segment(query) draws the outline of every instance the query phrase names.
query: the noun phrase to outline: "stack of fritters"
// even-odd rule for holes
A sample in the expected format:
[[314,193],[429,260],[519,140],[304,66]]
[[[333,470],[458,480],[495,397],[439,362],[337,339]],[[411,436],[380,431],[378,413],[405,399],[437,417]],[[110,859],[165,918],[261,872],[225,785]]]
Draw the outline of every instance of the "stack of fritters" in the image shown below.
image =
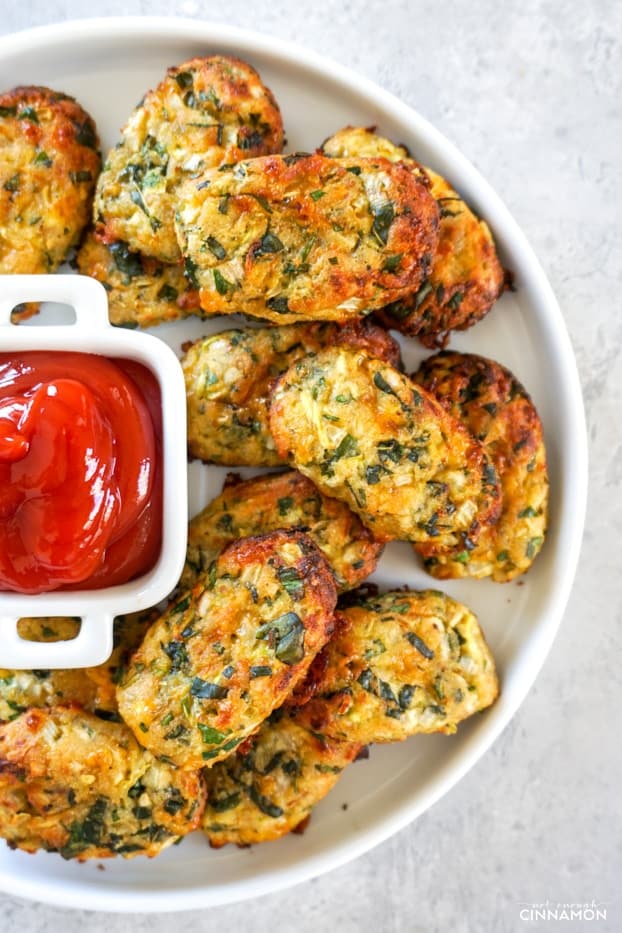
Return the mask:
[[[190,523],[185,571],[166,608],[116,619],[114,654],[105,665],[82,671],[0,671],[0,832],[13,847],[58,851],[65,857],[154,854],[200,825],[213,845],[258,843],[304,827],[313,808],[368,744],[399,741],[419,733],[453,733],[459,722],[495,702],[499,688],[494,662],[476,618],[466,606],[435,590],[362,588],[390,540],[409,540],[432,576],[510,580],[527,570],[543,545],[547,523],[548,480],[541,423],[526,390],[504,366],[476,355],[445,351],[426,360],[412,377],[403,372],[399,343],[383,328],[394,328],[430,347],[445,345],[451,331],[468,329],[487,313],[503,290],[505,277],[490,231],[446,180],[370,128],[345,127],[314,152],[283,155],[283,124],[277,103],[252,66],[218,54],[173,67],[132,113],[94,188],[99,162],[95,125],[73,100],[44,88],[20,88],[0,98],[0,272],[52,271],[82,235],[94,195],[93,224],[78,254],[78,269],[105,284],[112,323],[141,328],[186,317],[242,313],[255,321],[207,336],[184,348],[189,456],[222,466],[281,469],[244,480],[230,473],[223,489]],[[21,620],[22,637],[44,640],[74,637],[77,619]]]

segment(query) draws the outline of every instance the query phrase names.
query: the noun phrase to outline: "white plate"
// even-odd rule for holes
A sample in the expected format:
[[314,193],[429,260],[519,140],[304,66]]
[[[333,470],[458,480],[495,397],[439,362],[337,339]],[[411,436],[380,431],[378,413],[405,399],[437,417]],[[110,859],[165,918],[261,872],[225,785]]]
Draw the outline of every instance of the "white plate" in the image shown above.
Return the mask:
[[[44,84],[76,96],[97,122],[105,149],[113,144],[133,105],[162,78],[165,68],[199,54],[222,52],[238,55],[252,63],[275,93],[282,109],[290,149],[311,149],[344,124],[377,125],[380,132],[409,146],[417,158],[447,177],[492,227],[505,266],[514,272],[517,292],[505,295],[482,324],[451,340],[452,347],[488,355],[510,367],[532,393],[544,423],[551,478],[551,525],[545,548],[527,577],[517,583],[500,585],[485,581],[455,581],[444,589],[475,609],[498,662],[503,694],[492,709],[461,726],[456,736],[421,736],[400,744],[372,748],[370,760],[355,763],[314,814],[306,834],[243,850],[230,846],[214,853],[198,833],[156,859],[108,860],[103,866],[63,862],[59,856],[40,853],[36,857],[0,848],[0,888],[13,894],[61,905],[113,911],[180,910],[230,902],[285,887],[331,869],[367,851],[422,813],[463,776],[500,733],[524,698],[548,652],[566,604],[577,561],[585,509],[586,485],[586,439],[580,387],[570,343],[553,293],[525,238],[495,193],[456,149],[412,110],[370,82],[313,53],[281,41],[219,25],[160,18],[127,18],[86,21],[42,28],[3,38],[0,54],[0,89],[19,84]],[[374,580],[387,586],[407,584],[416,589],[436,584],[420,570],[408,545],[388,547]],[[224,469],[191,467],[190,508],[195,512],[220,488]],[[231,325],[221,318],[217,323],[189,322],[164,326],[153,331],[178,350],[182,341]],[[409,372],[426,354],[413,340],[403,347]]]

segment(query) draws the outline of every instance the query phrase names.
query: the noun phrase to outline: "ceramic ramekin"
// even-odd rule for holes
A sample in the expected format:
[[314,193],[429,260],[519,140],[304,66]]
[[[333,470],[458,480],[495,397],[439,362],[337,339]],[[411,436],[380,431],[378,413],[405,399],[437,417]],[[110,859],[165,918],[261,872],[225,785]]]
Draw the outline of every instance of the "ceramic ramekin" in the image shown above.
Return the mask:
[[[61,591],[32,595],[0,592],[0,667],[18,669],[44,669],[86,667],[103,663],[112,653],[113,617],[153,606],[167,596],[179,580],[185,555],[187,531],[186,411],[183,375],[177,358],[168,346],[153,336],[125,329],[113,328],[109,322],[106,290],[96,280],[80,275],[0,275],[0,352],[43,350],[68,351],[131,359],[147,367],[156,377],[160,385],[162,410],[163,504],[162,544],[158,560],[150,571],[127,583],[94,590]],[[81,618],[80,632],[73,640],[51,643],[28,642],[19,636],[17,624],[21,617],[76,616]],[[75,312],[75,323],[55,326],[21,327],[11,323],[11,311],[18,303],[52,301],[71,306]]]

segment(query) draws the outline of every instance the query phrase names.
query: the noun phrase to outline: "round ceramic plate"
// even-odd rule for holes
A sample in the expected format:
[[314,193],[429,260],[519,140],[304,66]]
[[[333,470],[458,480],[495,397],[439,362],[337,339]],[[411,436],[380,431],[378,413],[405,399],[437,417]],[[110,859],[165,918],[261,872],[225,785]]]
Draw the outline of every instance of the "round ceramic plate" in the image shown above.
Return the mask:
[[[177,910],[219,904],[273,891],[325,872],[367,851],[422,813],[461,778],[497,737],[525,697],[549,649],[566,604],[578,556],[585,507],[586,449],[583,409],[575,363],[560,311],[543,273],[517,225],[489,186],[455,148],[407,106],[366,80],[313,53],[268,37],[200,22],[167,19],[127,18],[87,21],[42,28],[3,38],[0,53],[0,89],[19,84],[42,84],[74,95],[96,120],[105,151],[116,142],[120,128],[145,91],[158,83],[167,67],[198,55],[221,53],[237,55],[253,64],[274,92],[282,109],[290,150],[311,150],[344,124],[376,125],[382,134],[408,145],[417,159],[446,176],[493,229],[504,266],[513,272],[517,291],[505,295],[483,322],[464,334],[452,336],[451,347],[490,356],[511,368],[531,392],[544,424],[551,478],[551,524],[545,547],[530,573],[519,582],[501,585],[485,581],[453,581],[444,588],[476,611],[498,664],[503,692],[494,707],[460,726],[456,736],[419,736],[404,743],[372,747],[370,757],[351,766],[329,796],[318,806],[305,833],[247,849],[210,850],[204,837],[196,833],[154,860],[140,858],[76,864],[51,854],[29,855],[0,847],[0,887],[10,893],[66,906],[125,911]],[[389,546],[373,579],[383,586],[437,587],[419,566],[408,544]],[[193,464],[190,470],[191,515],[220,490],[225,470]],[[178,351],[183,341],[232,326],[230,318],[208,322],[193,321],[163,326],[152,331]],[[408,372],[427,354],[414,340],[402,344]],[[27,326],[63,319],[63,309],[49,307]]]

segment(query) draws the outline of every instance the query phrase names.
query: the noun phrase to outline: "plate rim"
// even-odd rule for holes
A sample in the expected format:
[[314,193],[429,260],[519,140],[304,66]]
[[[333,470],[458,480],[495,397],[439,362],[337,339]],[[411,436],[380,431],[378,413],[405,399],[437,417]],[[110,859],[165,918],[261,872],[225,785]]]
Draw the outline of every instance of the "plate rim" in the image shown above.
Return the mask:
[[151,16],[117,16],[71,20],[39,26],[3,36],[1,59],[63,41],[69,43],[96,38],[103,42],[121,38],[173,38],[239,45],[241,54],[259,52],[295,69],[302,67],[365,99],[395,120],[406,122],[441,155],[435,167],[456,169],[476,197],[468,196],[476,205],[480,199],[486,204],[485,216],[490,225],[512,243],[537,297],[547,310],[536,317],[556,348],[568,420],[564,445],[572,451],[572,463],[563,465],[564,502],[572,502],[572,508],[561,508],[559,536],[564,548],[564,569],[545,593],[538,631],[538,644],[510,702],[495,706],[487,712],[486,727],[472,731],[458,756],[453,758],[429,787],[364,827],[350,832],[345,842],[258,877],[186,890],[106,889],[85,880],[81,883],[33,880],[0,867],[0,891],[61,907],[118,912],[169,912],[228,904],[287,888],[332,870],[360,856],[408,825],[449,791],[487,751],[513,717],[535,681],[547,657],[566,608],[579,559],[587,501],[587,435],[583,402],[575,356],[559,305],[542,268],[520,227],[493,188],[454,144],[409,105],[358,72],[297,43],[256,31],[195,18]]

